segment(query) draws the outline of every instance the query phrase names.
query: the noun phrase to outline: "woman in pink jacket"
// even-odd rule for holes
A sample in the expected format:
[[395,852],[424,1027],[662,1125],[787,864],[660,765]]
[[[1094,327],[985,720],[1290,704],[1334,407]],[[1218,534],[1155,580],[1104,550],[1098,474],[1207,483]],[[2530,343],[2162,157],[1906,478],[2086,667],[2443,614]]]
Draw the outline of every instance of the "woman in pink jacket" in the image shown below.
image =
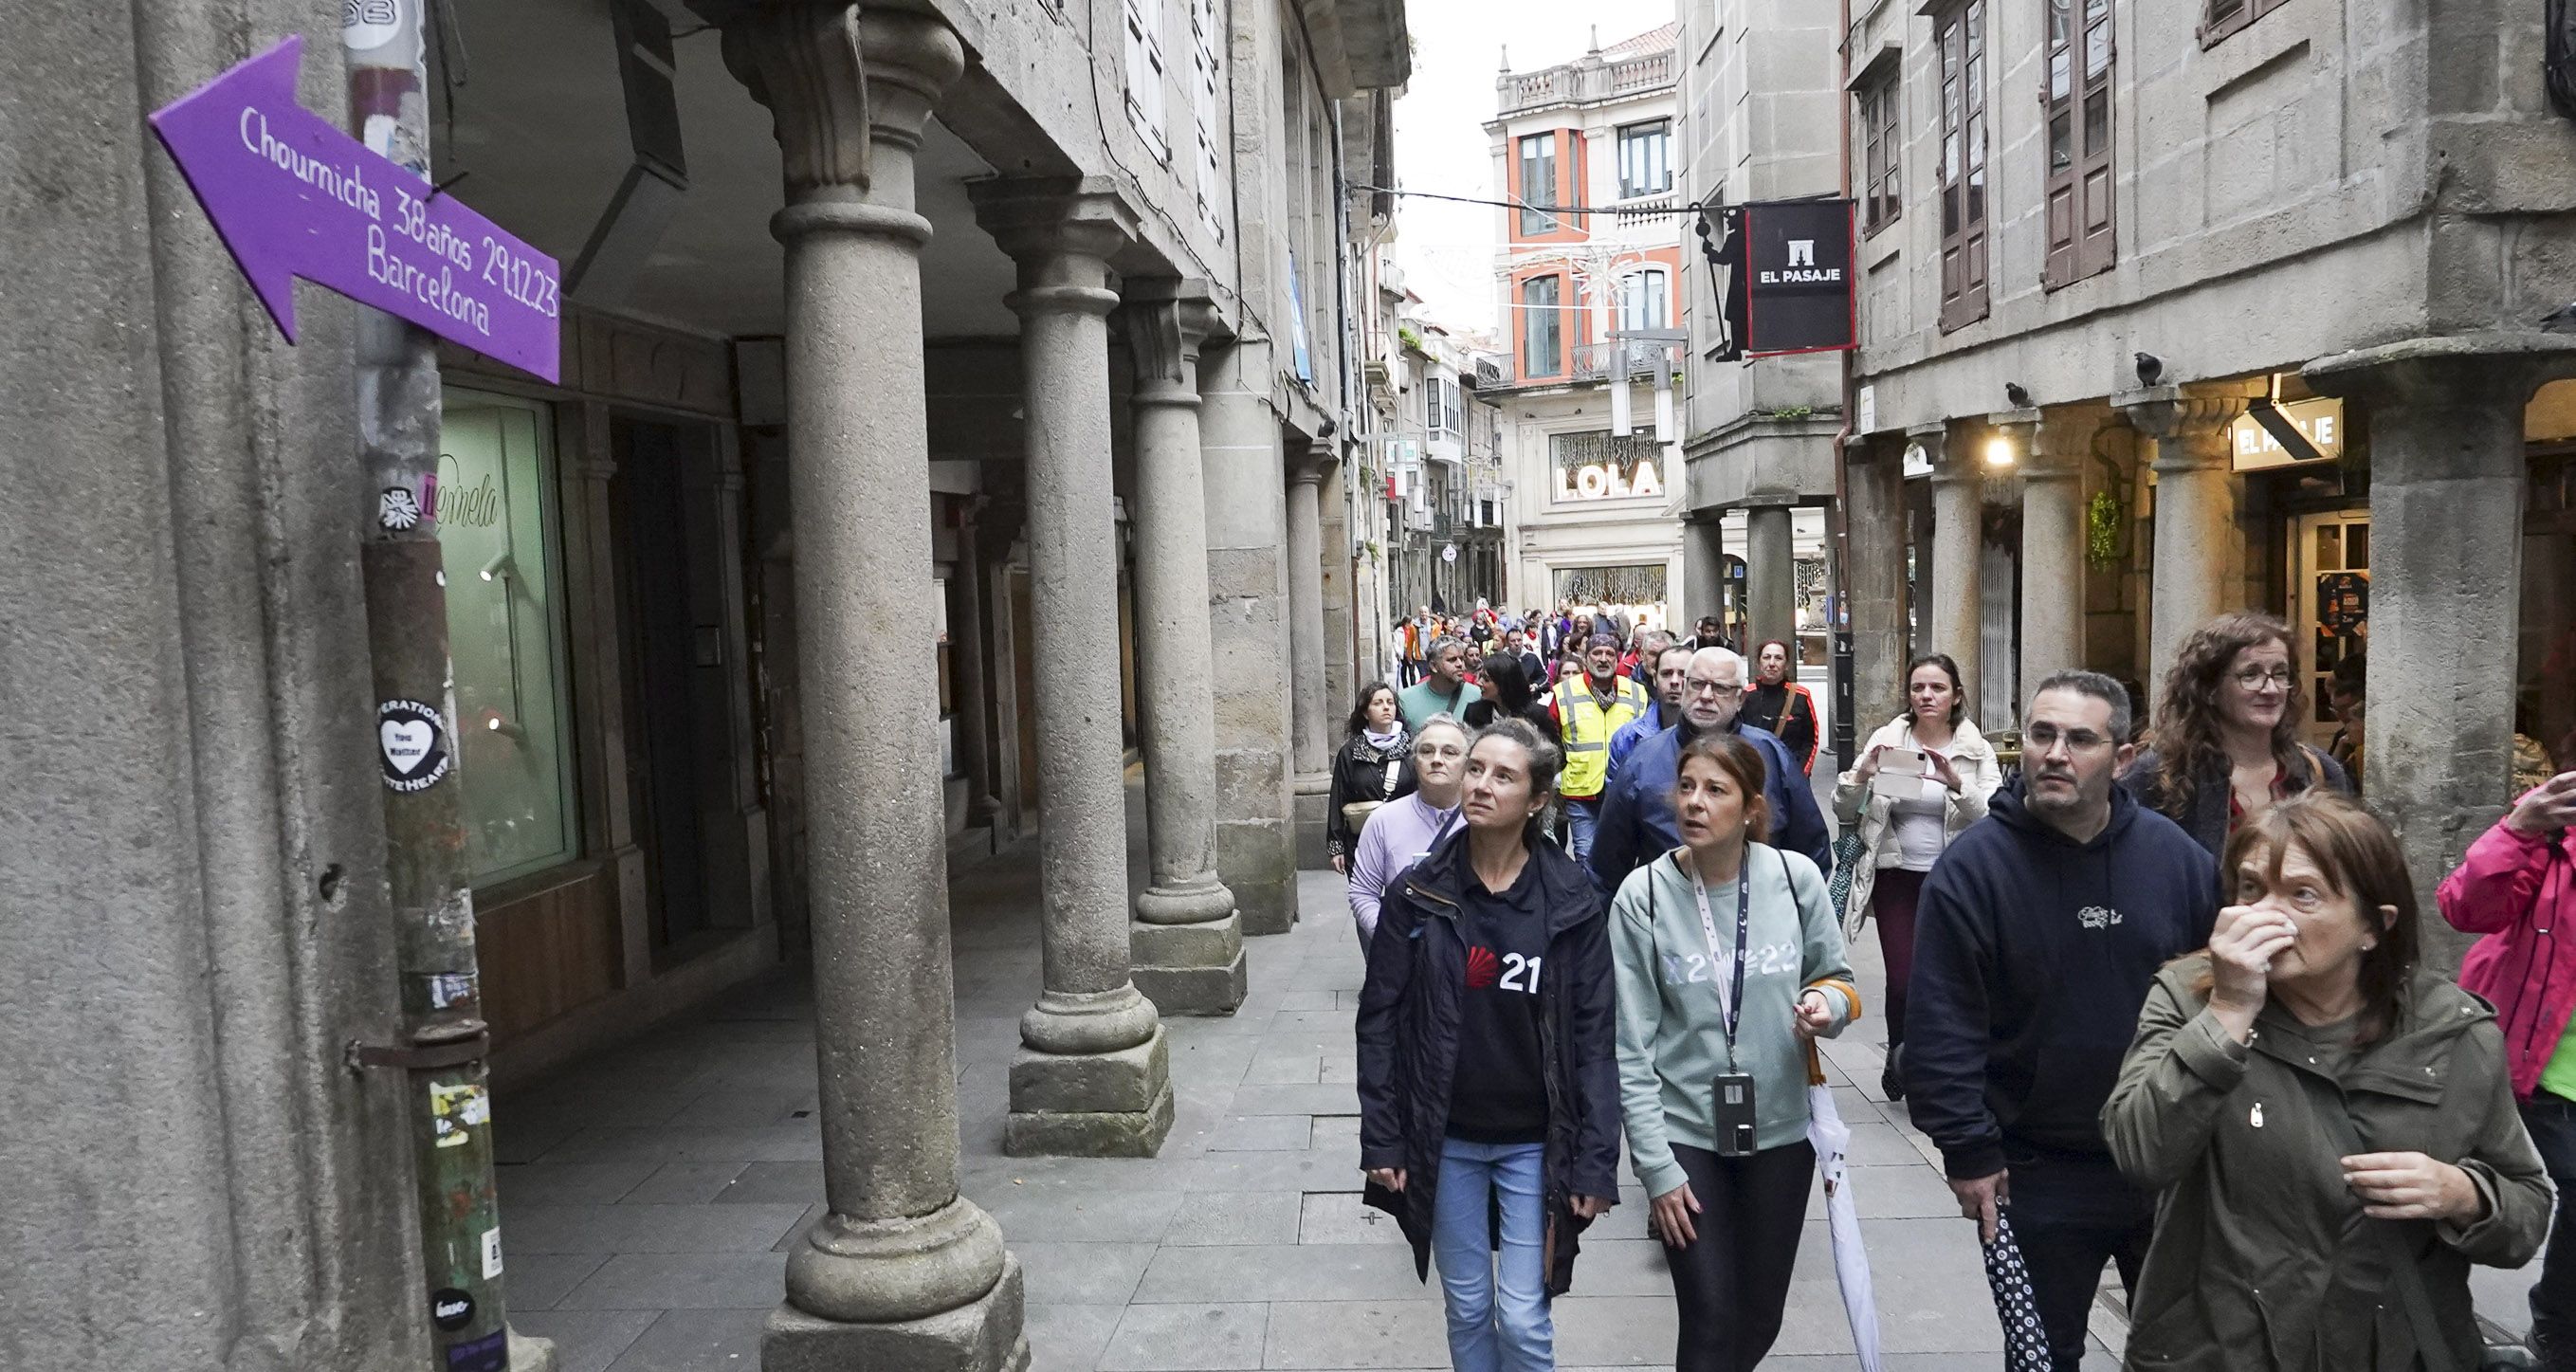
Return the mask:
[[[2496,1005],[2512,1081],[2527,1128],[2561,1197],[2576,1195],[2576,831],[2576,771],[2567,771],[2525,794],[2509,814],[2476,841],[2438,890],[2439,909],[2450,925],[2483,936],[2465,957],[2460,984]],[[2563,1217],[2550,1236],[2538,1284],[2530,1292],[2533,1344],[2549,1368],[2576,1366],[2576,1231]]]

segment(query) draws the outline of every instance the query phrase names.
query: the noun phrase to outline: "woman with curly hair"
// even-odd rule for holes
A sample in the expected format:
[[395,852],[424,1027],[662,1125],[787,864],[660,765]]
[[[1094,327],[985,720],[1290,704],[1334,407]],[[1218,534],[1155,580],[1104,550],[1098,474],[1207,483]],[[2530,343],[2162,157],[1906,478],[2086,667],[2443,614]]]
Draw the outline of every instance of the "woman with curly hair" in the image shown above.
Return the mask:
[[2331,758],[2297,741],[2297,728],[2304,706],[2287,624],[2271,615],[2247,611],[2224,614],[2195,630],[2180,646],[2159,698],[2154,748],[2141,752],[2119,781],[2140,800],[2171,818],[2216,856],[2239,824],[2273,802],[2322,785],[2347,796],[2354,790],[2346,773]]

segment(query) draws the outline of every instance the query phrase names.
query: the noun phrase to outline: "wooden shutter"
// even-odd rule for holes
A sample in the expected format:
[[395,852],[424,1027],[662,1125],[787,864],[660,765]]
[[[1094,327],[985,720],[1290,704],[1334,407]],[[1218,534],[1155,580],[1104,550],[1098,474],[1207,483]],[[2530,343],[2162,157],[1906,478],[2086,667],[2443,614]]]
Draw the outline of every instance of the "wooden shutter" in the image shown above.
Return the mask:
[[1986,88],[1984,75],[1986,0],[1969,0],[1937,21],[1941,116],[1940,171],[1942,231],[1942,303],[1939,326],[1946,333],[1989,314],[1988,265],[1989,240]]
[[2045,288],[2054,289],[2109,269],[2116,259],[2112,138],[2114,89],[2113,0],[2044,0],[2048,7],[2042,98],[2046,111],[2044,155],[2047,159]]

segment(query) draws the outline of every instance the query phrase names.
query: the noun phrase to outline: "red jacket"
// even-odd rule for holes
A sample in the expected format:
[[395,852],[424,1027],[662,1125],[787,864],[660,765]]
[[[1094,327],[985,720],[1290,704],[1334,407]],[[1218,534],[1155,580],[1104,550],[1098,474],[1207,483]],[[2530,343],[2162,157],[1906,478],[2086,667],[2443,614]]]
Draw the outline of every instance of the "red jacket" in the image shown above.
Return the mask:
[[2561,831],[2554,846],[2548,837],[2528,835],[2500,821],[2479,838],[2438,889],[2438,906],[2444,918],[2458,930],[2483,935],[2463,960],[2459,984],[2496,1005],[2514,1092],[2528,1100],[2576,1011],[2576,831]]

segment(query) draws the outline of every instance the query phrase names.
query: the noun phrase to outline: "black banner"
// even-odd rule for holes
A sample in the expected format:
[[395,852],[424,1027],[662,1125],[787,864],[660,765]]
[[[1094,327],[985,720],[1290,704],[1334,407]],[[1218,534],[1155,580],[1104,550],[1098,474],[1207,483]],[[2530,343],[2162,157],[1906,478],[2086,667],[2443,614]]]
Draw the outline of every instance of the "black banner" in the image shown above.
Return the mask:
[[1729,334],[1721,359],[1852,349],[1858,345],[1852,201],[1845,200],[1758,202],[1717,210],[1715,240],[1704,247],[1727,294],[1718,304]]

